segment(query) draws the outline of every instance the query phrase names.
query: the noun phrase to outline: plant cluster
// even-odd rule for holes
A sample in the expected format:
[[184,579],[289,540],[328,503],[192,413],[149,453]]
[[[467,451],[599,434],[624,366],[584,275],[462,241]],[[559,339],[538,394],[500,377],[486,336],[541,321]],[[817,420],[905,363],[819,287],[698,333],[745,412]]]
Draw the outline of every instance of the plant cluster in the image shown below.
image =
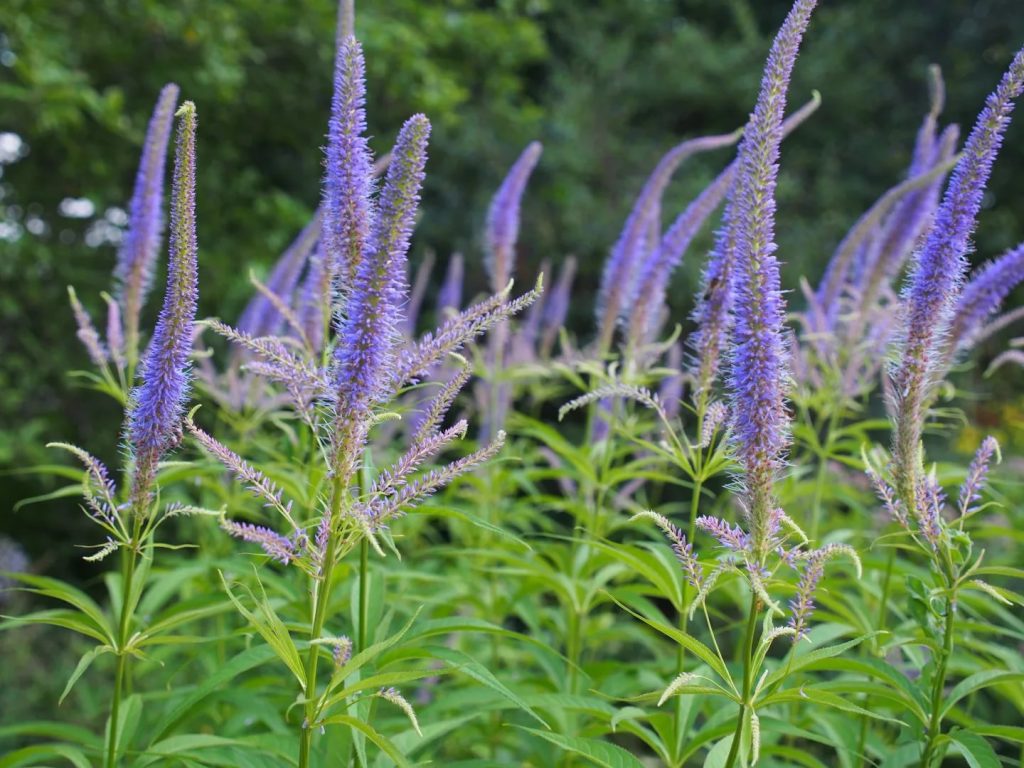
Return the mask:
[[[989,176],[1024,84],[1024,49],[1016,55],[961,146],[957,126],[940,126],[944,85],[937,69],[906,177],[880,197],[840,242],[817,289],[803,281],[804,308],[791,308],[777,257],[775,196],[783,141],[814,115],[820,96],[786,116],[789,83],[816,1],[796,0],[771,47],[754,109],[745,125],[730,133],[686,140],[667,152],[644,185],[604,266],[592,341],[576,339],[566,328],[576,265],[567,258],[552,280],[545,265],[532,290],[513,296],[520,207],[543,147],[526,146],[491,201],[482,263],[493,295],[463,302],[467,259],[454,254],[436,296],[433,330],[420,334],[431,264],[411,276],[407,260],[425,172],[430,123],[420,114],[403,123],[391,153],[375,162],[366,139],[365,64],[348,3],[341,4],[321,206],[233,323],[196,318],[201,260],[196,216],[198,116],[173,84],[162,90],[149,126],[102,334],[72,289],[70,302],[93,369],[79,378],[124,406],[123,465],[118,476],[78,445],[53,443],[81,461],[71,491],[102,533],[85,559],[104,569],[105,598],[40,574],[10,573],[22,590],[64,604],[6,618],[3,629],[47,624],[73,631],[87,644],[60,697],[80,715],[4,724],[0,737],[12,746],[0,766],[78,766],[451,765],[752,766],[940,766],[961,758],[973,767],[993,768],[1024,755],[1024,674],[1019,515],[993,467],[1001,457],[997,439],[985,436],[968,466],[930,460],[931,434],[955,428],[955,375],[979,340],[996,334],[1023,313],[1000,308],[1024,274],[1024,246],[971,270],[967,257]],[[720,220],[685,337],[668,310],[669,279],[720,208]],[[686,158],[735,147],[735,159],[664,228],[664,191]],[[163,305],[149,339],[139,326],[163,239],[164,168],[171,131],[176,132]],[[99,698],[83,692],[84,677],[104,691]]]

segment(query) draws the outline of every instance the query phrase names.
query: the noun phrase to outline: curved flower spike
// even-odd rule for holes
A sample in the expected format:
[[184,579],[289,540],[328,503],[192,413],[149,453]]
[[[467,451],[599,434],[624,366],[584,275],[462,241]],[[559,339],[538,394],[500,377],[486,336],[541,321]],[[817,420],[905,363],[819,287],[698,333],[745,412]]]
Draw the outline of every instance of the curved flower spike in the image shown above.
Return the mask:
[[126,234],[119,250],[114,276],[118,285],[117,296],[124,319],[126,354],[132,366],[138,358],[140,313],[150,290],[162,232],[162,211],[166,155],[179,88],[174,84],[168,84],[162,89],[148,125],[129,209],[129,222]]

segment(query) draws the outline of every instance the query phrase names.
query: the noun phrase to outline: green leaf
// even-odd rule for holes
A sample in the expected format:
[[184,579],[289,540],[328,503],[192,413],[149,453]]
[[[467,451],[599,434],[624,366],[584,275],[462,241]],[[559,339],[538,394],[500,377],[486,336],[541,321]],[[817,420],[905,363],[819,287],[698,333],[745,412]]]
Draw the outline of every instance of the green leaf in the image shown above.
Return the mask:
[[2,616],[6,620],[0,624],[0,630],[4,630],[14,628],[24,624],[42,624],[64,628],[91,638],[103,644],[108,643],[109,638],[105,636],[103,628],[98,626],[87,616],[76,610],[66,609],[52,609],[19,616]]
[[150,746],[140,754],[140,759],[134,763],[135,768],[143,768],[156,762],[172,756],[218,747],[239,745],[243,742],[237,740],[209,734],[179,734],[168,738]]
[[1016,726],[984,725],[976,725],[973,730],[980,735],[1017,743],[1024,744],[1024,727]]
[[274,658],[276,654],[269,646],[259,646],[242,651],[208,677],[161,720],[153,730],[154,738],[152,744],[165,737],[181,720],[194,712],[198,704],[215,691],[222,689],[224,684],[246,671],[262,665]]
[[960,752],[971,768],[1001,768],[1000,760],[991,746],[983,737],[971,731],[963,730],[954,730],[948,736],[959,748]]
[[92,768],[92,764],[80,749],[63,744],[47,744],[32,746],[17,750],[6,755],[0,759],[0,768],[19,768],[23,766],[41,766],[39,759],[44,758],[63,758],[77,768]]
[[887,713],[871,711],[855,704],[843,697],[813,686],[803,686],[798,689],[791,689],[778,692],[770,695],[761,700],[759,707],[764,707],[774,704],[785,702],[793,702],[805,704],[815,703],[862,716],[894,723],[906,724]]
[[725,768],[727,759],[732,745],[734,735],[729,735],[716,743],[709,751],[703,764],[703,768]]
[[780,665],[766,680],[763,686],[768,687],[780,681],[791,674],[810,666],[824,659],[837,656],[854,647],[863,641],[884,633],[880,632],[871,632],[859,636],[846,642],[821,648],[795,656],[791,663]]
[[645,768],[644,764],[638,759],[621,747],[602,740],[566,735],[520,726],[516,726],[549,742],[568,752],[578,755],[603,768]]
[[940,716],[945,718],[957,702],[974,692],[989,686],[1007,682],[1020,681],[1024,680],[1024,672],[1013,672],[1005,670],[984,670],[969,676],[956,685],[950,692],[946,699]]
[[12,511],[19,512],[25,507],[36,504],[63,498],[82,496],[82,486],[80,482],[75,484],[63,487],[52,492],[23,499],[14,504]]
[[31,587],[25,591],[59,600],[72,606],[88,617],[103,634],[104,641],[112,646],[116,645],[113,633],[106,617],[96,602],[82,591],[58,580],[43,576],[21,573],[8,575]]
[[258,614],[248,610],[232,592],[224,576],[220,573],[222,582],[230,600],[259,633],[282,662],[287,666],[304,690],[306,689],[305,671],[297,649],[285,625],[277,615],[264,594],[258,599],[250,593],[250,597],[256,602]]
[[100,655],[111,650],[108,646],[99,646],[89,651],[82,656],[67,683],[59,699],[58,704],[63,704],[64,700],[78,680],[91,665],[96,658]]
[[528,714],[546,728],[551,727],[526,702],[523,698],[507,687],[482,665],[470,656],[458,650],[435,646],[430,649],[431,656],[443,660],[448,663],[454,668],[494,691],[510,702],[519,709]]
[[694,637],[675,628],[645,617],[629,608],[612,596],[612,600],[627,612],[663,634],[669,637],[702,660],[710,668],[735,692],[735,686],[722,659],[710,649]]
[[397,764],[398,768],[412,768],[412,764],[406,759],[395,745],[388,739],[364,722],[348,715],[335,715],[320,722],[324,725],[335,724],[344,724],[362,733],[375,744]]

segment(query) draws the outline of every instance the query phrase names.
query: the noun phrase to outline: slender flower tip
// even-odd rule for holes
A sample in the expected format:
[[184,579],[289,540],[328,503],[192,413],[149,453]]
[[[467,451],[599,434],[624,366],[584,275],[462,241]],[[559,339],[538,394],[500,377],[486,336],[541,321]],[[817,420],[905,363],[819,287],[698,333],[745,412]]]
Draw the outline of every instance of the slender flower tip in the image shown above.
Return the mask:
[[168,83],[161,90],[148,125],[132,197],[129,204],[130,220],[127,232],[119,250],[115,276],[118,287],[118,298],[125,312],[129,335],[133,344],[137,343],[139,313],[150,287],[154,263],[157,257],[160,238],[164,172],[167,144],[170,137],[173,115],[180,91],[176,84]]
[[525,148],[512,166],[491,201],[488,211],[486,230],[487,253],[484,264],[491,278],[492,289],[496,291],[509,280],[513,271],[514,250],[518,235],[521,200],[530,177],[540,158],[543,148],[540,142],[534,141]]
[[196,111],[193,102],[185,102],[177,112],[180,119],[177,141],[171,206],[170,257],[164,301],[142,369],[142,381],[135,391],[129,421],[131,442],[142,465],[139,482],[146,483],[151,478],[145,477],[162,454],[174,444],[179,428],[189,380],[189,358],[193,344],[193,329],[198,297],[198,252],[195,215]]

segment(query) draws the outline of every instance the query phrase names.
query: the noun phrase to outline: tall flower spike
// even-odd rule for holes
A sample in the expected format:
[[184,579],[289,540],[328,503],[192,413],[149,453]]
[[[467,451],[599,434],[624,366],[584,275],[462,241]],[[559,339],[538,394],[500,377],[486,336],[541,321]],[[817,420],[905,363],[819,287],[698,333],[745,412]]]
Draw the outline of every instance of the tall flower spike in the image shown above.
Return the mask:
[[161,91],[148,125],[129,209],[128,229],[120,247],[114,274],[118,285],[117,298],[121,305],[125,331],[126,353],[132,365],[138,358],[140,313],[152,284],[154,269],[162,233],[162,209],[166,155],[179,88],[174,84],[167,84]]
[[[320,236],[321,226],[321,214],[318,210],[312,218],[278,260],[265,283],[266,289],[290,304],[294,290]],[[256,337],[272,335],[278,331],[282,318],[270,299],[261,292],[257,292],[248,303],[240,316],[237,326],[239,330]]]
[[366,129],[365,100],[365,64],[360,44],[352,36],[342,40],[336,54],[334,89],[329,127],[323,200],[323,231],[326,265],[333,279],[339,280],[346,299],[354,286],[361,263],[372,252],[373,212],[371,202],[373,187],[373,168],[371,154],[364,134]]
[[1024,244],[1020,244],[997,259],[981,267],[965,286],[958,300],[948,339],[948,356],[952,357],[958,349],[968,349],[985,322],[999,307],[1012,290],[1024,280]]
[[774,505],[773,484],[784,460],[788,439],[789,416],[785,400],[787,376],[783,330],[784,308],[774,236],[775,191],[787,88],[799,46],[817,0],[797,0],[775,39],[767,61],[758,101],[739,148],[738,173],[734,194],[735,216],[731,223],[735,245],[735,301],[737,309],[733,325],[729,379],[735,448],[742,468],[747,508],[756,556],[760,556],[766,540],[766,521]]
[[136,462],[131,497],[137,506],[143,504],[149,494],[157,462],[177,441],[189,379],[189,362],[198,295],[198,275],[195,203],[196,139],[197,118],[194,103],[186,101],[178,111],[179,120],[171,202],[169,261],[166,292],[163,305],[141,369],[141,382],[133,394],[127,433]]
[[1017,54],[996,90],[989,96],[967,141],[961,158],[954,170],[934,223],[915,261],[903,292],[906,312],[902,336],[903,347],[901,358],[893,373],[896,419],[894,443],[895,478],[899,495],[908,505],[913,503],[920,472],[920,442],[926,408],[937,370],[941,365],[941,345],[945,342],[951,313],[959,294],[971,238],[984,191],[1015,101],[1024,89],[1024,52],[1023,48]]
[[423,179],[430,125],[424,115],[415,115],[404,124],[396,141],[392,160],[380,198],[373,238],[376,251],[361,262],[350,292],[344,320],[340,323],[339,340],[334,354],[336,399],[335,408],[336,425],[334,470],[344,477],[350,477],[368,429],[371,408],[387,395],[395,380],[395,348],[399,334],[398,330],[407,291],[405,278],[406,256]]
[[608,349],[627,301],[633,291],[632,287],[643,253],[657,245],[652,240],[652,231],[660,232],[660,204],[662,195],[672,176],[684,160],[695,154],[728,146],[736,141],[735,133],[719,136],[701,137],[682,142],[663,156],[645,184],[633,207],[605,265],[599,292],[596,318],[599,328],[599,349],[603,351]]
[[[693,315],[697,328],[691,342],[696,364],[696,392],[707,393],[718,375],[721,357],[730,325],[733,300],[732,274],[736,248],[735,232],[733,227],[735,186],[735,179],[723,212],[721,226],[716,235],[715,243],[704,269],[701,288]],[[815,112],[821,103],[820,94],[814,92],[813,98],[784,121],[783,136],[787,136]],[[723,174],[735,176],[740,163],[737,158]]]
[[521,200],[526,186],[542,152],[542,145],[538,142],[533,142],[525,148],[511,168],[490,203],[486,228],[486,246],[487,252],[485,263],[490,279],[492,292],[498,292],[504,289],[513,275],[516,242],[518,238]]

